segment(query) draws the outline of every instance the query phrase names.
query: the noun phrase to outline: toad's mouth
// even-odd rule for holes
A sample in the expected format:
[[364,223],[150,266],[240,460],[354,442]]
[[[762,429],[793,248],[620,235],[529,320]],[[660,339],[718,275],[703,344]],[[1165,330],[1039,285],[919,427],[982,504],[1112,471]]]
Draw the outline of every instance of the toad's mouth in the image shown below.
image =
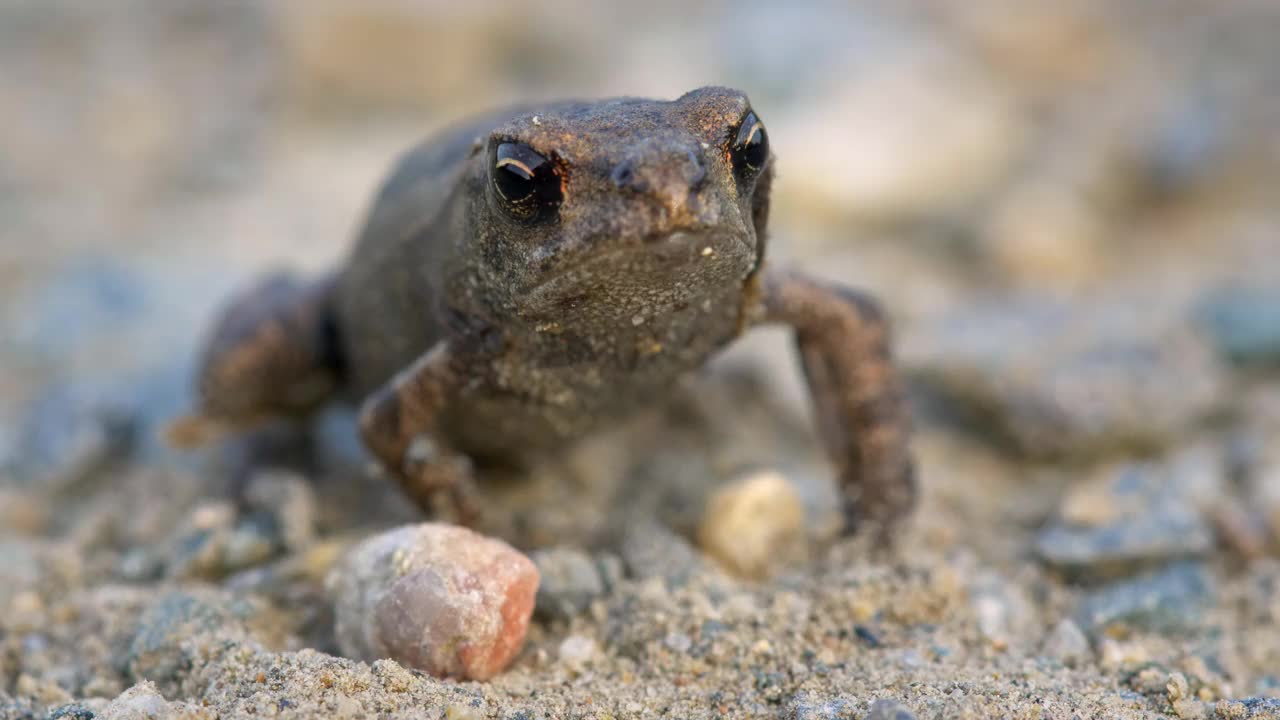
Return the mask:
[[638,317],[707,296],[742,282],[755,266],[755,251],[748,238],[734,233],[703,233],[675,232],[661,239],[629,244],[588,253],[580,258],[570,258],[567,266],[536,284],[520,301],[519,316],[533,320],[566,320],[573,315],[588,314],[603,319],[614,314]]

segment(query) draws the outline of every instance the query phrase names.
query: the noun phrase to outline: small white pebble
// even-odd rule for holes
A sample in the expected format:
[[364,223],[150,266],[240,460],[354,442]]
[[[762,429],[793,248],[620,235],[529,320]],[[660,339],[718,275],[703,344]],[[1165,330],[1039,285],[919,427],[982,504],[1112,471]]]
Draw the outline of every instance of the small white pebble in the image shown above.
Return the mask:
[[707,257],[713,255],[714,251],[710,246],[702,248],[701,255]]
[[103,711],[103,717],[129,717],[148,718],[169,716],[169,704],[158,691],[154,683],[145,680],[126,690],[111,702]]
[[641,315],[634,315],[631,320],[633,326],[639,326],[643,324],[646,320],[645,316]]
[[561,662],[572,668],[580,668],[585,666],[593,660],[597,652],[596,642],[588,637],[580,635],[570,635],[563,640],[559,646],[557,654]]
[[685,653],[689,651],[692,646],[692,640],[688,635],[681,633],[670,633],[664,639],[664,645],[671,650],[678,653]]
[[532,124],[536,126],[540,126],[541,125],[541,121],[540,116],[536,115],[535,114],[532,118]]

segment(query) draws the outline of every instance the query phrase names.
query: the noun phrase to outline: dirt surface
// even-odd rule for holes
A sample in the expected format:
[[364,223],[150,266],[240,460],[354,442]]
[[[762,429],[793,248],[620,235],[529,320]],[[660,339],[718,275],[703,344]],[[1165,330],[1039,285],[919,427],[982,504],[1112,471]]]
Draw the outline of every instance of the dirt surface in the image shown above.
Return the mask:
[[[714,4],[648,3],[644,8],[328,1],[270,5],[133,0],[108,5],[62,2],[0,6],[0,131],[0,601],[0,718],[251,717],[610,718],[1280,718],[1280,77],[1279,14],[1271,2],[1079,2],[1035,9],[1016,2]],[[388,660],[365,664],[340,657],[325,576],[354,541],[420,518],[392,485],[369,471],[343,407],[306,429],[270,429],[279,460],[250,474],[240,501],[230,493],[242,447],[178,453],[161,442],[164,423],[188,407],[191,357],[217,304],[256,273],[281,264],[314,272],[338,261],[389,159],[424,133],[469,111],[521,98],[634,94],[671,97],[710,81],[747,89],[779,156],[772,258],[876,291],[892,312],[915,411],[923,503],[892,549],[834,536],[834,491],[786,336],[768,331],[748,339],[652,408],[525,477],[489,478],[486,531],[529,553],[544,577],[526,646],[509,670],[486,683],[441,682]],[[764,491],[802,512],[765,513],[745,528],[726,498],[765,473]],[[713,539],[723,526],[745,534],[739,547]]]

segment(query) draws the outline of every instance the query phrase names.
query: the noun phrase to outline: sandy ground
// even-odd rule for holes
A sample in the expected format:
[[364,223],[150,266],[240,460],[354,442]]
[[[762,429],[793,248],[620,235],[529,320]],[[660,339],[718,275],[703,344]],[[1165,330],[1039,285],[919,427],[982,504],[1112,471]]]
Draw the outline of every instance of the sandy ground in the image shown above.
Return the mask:
[[[522,6],[465,9],[394,2],[214,5],[133,1],[110,7],[70,2],[0,7],[0,63],[21,80],[0,89],[0,635],[0,716],[19,718],[249,717],[614,718],[1280,718],[1280,165],[1276,14],[1268,3],[1077,3],[1033,10],[1016,3],[799,4],[698,10],[665,1],[639,12],[560,3],[593,33],[579,34]],[[426,131],[468,110],[519,97],[631,93],[672,96],[705,81],[746,87],[769,127],[781,168],[774,222],[776,258],[879,293],[898,322],[897,349],[914,401],[923,502],[893,549],[834,537],[831,476],[813,438],[804,391],[784,333],[754,335],[653,408],[526,477],[490,479],[486,530],[533,554],[545,577],[526,647],[509,670],[486,684],[438,681],[388,660],[365,664],[340,657],[324,576],[353,541],[419,517],[392,485],[368,472],[344,408],[325,415],[305,438],[281,430],[279,469],[257,472],[241,505],[227,495],[235,448],[178,454],[159,442],[160,428],[188,405],[191,357],[216,305],[254,273],[282,264],[314,272],[339,258],[388,159]],[[735,578],[697,540],[717,490],[761,471],[777,472],[803,508],[799,546],[777,547],[766,578]],[[779,531],[779,517],[761,517],[760,533]]]

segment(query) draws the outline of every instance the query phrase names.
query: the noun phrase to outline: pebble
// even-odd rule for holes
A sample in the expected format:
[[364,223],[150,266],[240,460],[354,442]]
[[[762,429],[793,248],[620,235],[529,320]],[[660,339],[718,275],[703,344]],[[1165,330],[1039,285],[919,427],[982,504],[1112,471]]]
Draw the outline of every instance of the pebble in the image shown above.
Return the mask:
[[115,699],[104,709],[102,716],[124,720],[161,717],[169,711],[167,700],[158,692],[154,683],[144,681],[131,687]]
[[1214,599],[1214,583],[1208,572],[1200,565],[1190,562],[1178,562],[1165,569],[1148,573],[1133,579],[1117,582],[1094,591],[1084,597],[1077,611],[1075,619],[1084,630],[1095,637],[1113,626],[1119,625],[1150,632],[1178,632],[1197,626],[1203,611]]
[[167,577],[175,579],[220,579],[230,574],[259,565],[283,554],[301,552],[315,541],[316,507],[313,489],[305,479],[288,473],[273,472],[256,475],[245,490],[243,509],[227,501],[208,502],[196,507],[174,533],[165,572]]
[[165,576],[172,579],[219,578],[226,570],[223,564],[223,551],[235,527],[236,511],[234,504],[228,501],[209,501],[197,505],[178,526],[173,535],[165,544],[170,548],[165,566]]
[[13,457],[9,460],[15,474],[22,482],[55,492],[68,491],[95,476],[115,461],[128,456],[132,450],[137,432],[137,409],[128,397],[100,383],[84,382],[54,382],[38,394],[19,421]]
[[1032,623],[1032,605],[1019,585],[992,571],[984,571],[974,579],[969,590],[970,600],[980,634],[997,649],[1004,649],[1015,639],[1026,635]]
[[1155,122],[1151,124],[1146,143],[1141,143],[1142,167],[1147,192],[1152,198],[1168,201],[1197,188],[1220,167],[1232,128],[1221,98],[1202,87],[1187,87],[1184,91],[1175,94],[1176,100],[1157,109]]
[[[78,703],[71,703],[50,709],[46,716],[46,720],[93,720],[97,717],[94,711],[82,704]],[[0,705],[0,713],[7,709],[4,706]],[[34,713],[30,713],[30,716],[35,717]]]
[[676,653],[681,654],[688,653],[692,646],[692,640],[687,634],[675,632],[669,634],[664,638],[663,643],[668,649]]
[[893,699],[879,699],[872,704],[865,720],[916,720],[916,716],[903,704]]
[[1220,720],[1275,720],[1280,717],[1280,698],[1270,697],[1251,697],[1235,700],[1226,700],[1220,701],[1216,704],[1214,717]]
[[335,603],[336,640],[344,655],[368,661],[387,657],[438,677],[486,680],[504,669],[521,649],[533,609],[539,577],[535,563],[506,544],[460,527],[430,523],[393,528],[359,543],[331,572],[326,583]]
[[183,677],[189,673],[193,664],[212,662],[201,647],[223,647],[238,644],[261,645],[256,629],[279,627],[279,619],[264,604],[250,598],[219,591],[193,590],[175,590],[162,595],[141,615],[123,660],[123,668],[134,681],[150,680],[167,689],[177,689]]
[[992,439],[1025,456],[1041,459],[1089,458],[1106,453],[1131,450],[1147,451],[1167,446],[1222,404],[1227,385],[1224,369],[1208,343],[1175,317],[1164,322],[1152,308],[1100,301],[1074,306],[1039,296],[1015,296],[964,308],[928,324],[905,340],[902,356],[920,384],[962,418],[989,433]]
[[1041,649],[1042,655],[1054,659],[1068,667],[1077,667],[1087,662],[1091,657],[1091,649],[1088,639],[1077,623],[1068,618],[1058,622],[1045,639]]
[[620,548],[622,559],[630,577],[640,580],[660,578],[670,586],[678,586],[687,582],[689,578],[705,573],[708,565],[700,554],[682,537],[663,524],[647,520],[638,520],[627,524],[624,529]]
[[573,670],[580,670],[589,665],[599,652],[596,642],[591,638],[579,635],[570,635],[560,643],[557,653],[560,661]]
[[593,556],[577,548],[560,547],[533,552],[530,557],[537,567],[541,580],[537,592],[535,613],[540,617],[548,619],[568,620],[586,611],[594,600],[608,594],[621,580],[622,573],[621,560],[612,554]]
[[1208,445],[1194,445],[1159,461],[1143,462],[1125,462],[1107,467],[1086,481],[1074,484],[1063,498],[1059,511],[1062,520],[1069,525],[1096,527],[1137,517],[1148,511],[1153,504],[1168,500],[1202,511],[1210,511],[1229,491],[1225,485],[1229,461],[1221,449]]
[[1140,639],[1118,640],[1108,637],[1101,637],[1098,641],[1098,658],[1100,667],[1108,671],[1129,670],[1151,662],[1151,649],[1146,642]]
[[310,545],[316,538],[316,518],[317,512],[315,494],[311,483],[301,476],[289,472],[272,471],[256,474],[245,491],[245,503],[248,508],[269,518],[276,536],[285,551],[296,552]]
[[856,717],[856,702],[843,698],[830,698],[807,692],[800,692],[793,696],[787,704],[782,717],[788,720],[840,720]]
[[969,586],[969,602],[978,625],[978,633],[998,650],[1003,650],[1018,638],[1027,637],[1028,629],[1032,622],[1032,605],[1019,585],[992,571],[985,571]]
[[746,476],[716,490],[710,498],[698,529],[698,541],[701,548],[732,574],[740,578],[764,580],[787,566],[803,560],[805,552],[804,519],[803,504],[795,487],[785,476],[773,471],[763,471]]
[[274,562],[237,573],[227,578],[224,585],[228,589],[241,592],[251,592],[274,597],[289,595],[297,586],[318,586],[323,584],[325,577],[351,546],[355,538],[336,536],[323,539],[298,552],[290,554]]
[[1194,319],[1212,341],[1222,357],[1236,364],[1244,366],[1273,367],[1280,365],[1280,292],[1273,288],[1249,287],[1227,287],[1210,290],[1193,309]]
[[1048,565],[1071,574],[1111,577],[1129,574],[1135,569],[1174,559],[1203,557],[1214,548],[1214,534],[1208,521],[1193,509],[1170,503],[1164,503],[1135,518],[1094,528],[1054,526],[1043,529],[1036,539],[1035,552]]
[[1215,535],[1211,519],[1220,508],[1225,494],[1225,466],[1221,455],[1205,447],[1192,447],[1163,462],[1133,462],[1117,465],[1092,479],[1071,487],[1062,499],[1056,519],[1038,533],[1034,551],[1043,562],[1074,577],[1111,578],[1126,575],[1178,559],[1203,557],[1215,547]]

